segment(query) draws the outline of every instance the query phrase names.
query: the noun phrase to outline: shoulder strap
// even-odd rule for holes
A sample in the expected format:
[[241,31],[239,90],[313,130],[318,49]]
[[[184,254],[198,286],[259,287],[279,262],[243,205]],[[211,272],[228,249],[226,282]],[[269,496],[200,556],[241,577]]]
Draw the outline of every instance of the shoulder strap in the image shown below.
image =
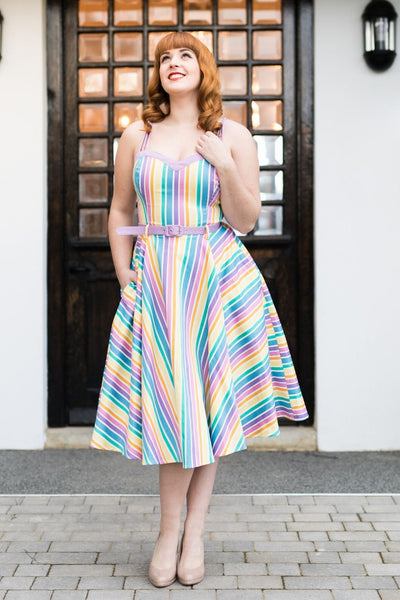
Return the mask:
[[[147,147],[150,135],[151,132],[145,132],[142,138],[139,150],[140,151],[144,150]],[[149,120],[149,124],[152,125],[152,124]]]
[[218,133],[219,136],[222,140],[223,136],[224,125],[225,123],[226,117],[223,117],[220,119],[221,123],[221,127]]

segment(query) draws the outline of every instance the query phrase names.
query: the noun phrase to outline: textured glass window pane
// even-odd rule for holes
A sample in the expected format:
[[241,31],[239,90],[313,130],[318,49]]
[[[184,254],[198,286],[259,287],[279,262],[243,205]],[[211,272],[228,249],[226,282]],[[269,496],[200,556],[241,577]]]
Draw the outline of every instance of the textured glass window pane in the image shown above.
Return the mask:
[[160,39],[169,33],[171,33],[168,31],[164,31],[160,32],[152,32],[148,34],[148,53],[149,59],[150,61],[154,61],[155,49]]
[[221,60],[247,60],[247,32],[226,31],[218,32],[218,58]]
[[82,132],[104,132],[108,130],[108,104],[79,104],[79,130]]
[[102,97],[107,96],[108,90],[108,69],[79,69],[79,97]]
[[259,180],[260,182],[260,197],[262,201],[274,201],[283,199],[283,171],[261,171]]
[[224,116],[240,123],[247,127],[247,103],[244,101],[223,101],[223,110]]
[[143,68],[114,68],[114,95],[119,96],[137,96],[143,94]]
[[234,67],[219,67],[219,76],[221,84],[221,93],[227,95],[245,95],[247,91],[247,67],[241,66]]
[[283,210],[282,206],[264,206],[261,208],[261,212],[254,229],[254,235],[281,235],[282,233]]
[[104,62],[108,61],[108,33],[85,33],[83,34],[79,34],[79,62]]
[[122,131],[129,125],[133,122],[139,120],[141,117],[143,107],[142,103],[116,103],[114,106],[114,131]]
[[252,90],[253,94],[278,95],[282,94],[282,66],[255,66],[252,70]]
[[114,0],[114,26],[129,26],[142,25],[143,21],[143,17],[142,0]]
[[177,25],[177,0],[148,0],[148,19],[150,25]]
[[119,138],[114,138],[113,143],[113,164],[115,164],[115,161],[118,148],[119,142]]
[[282,35],[280,31],[257,31],[253,33],[253,58],[257,60],[278,60],[282,58]]
[[104,138],[87,138],[79,140],[79,165],[82,167],[106,167],[108,163],[107,157],[108,147],[108,140]]
[[102,202],[107,202],[108,198],[108,175],[101,173],[95,173],[91,174],[79,174],[79,203]]
[[253,0],[253,24],[278,24],[282,23],[282,13],[281,0]]
[[257,147],[257,148],[259,166],[280,165],[283,163],[283,136],[254,135],[253,137]]
[[282,101],[254,101],[251,103],[252,107],[252,125],[253,129],[257,129],[279,131],[283,130],[282,115]]
[[184,24],[187,25],[195,24],[198,25],[212,25],[212,0],[184,0],[183,7],[184,13]]
[[142,42],[142,33],[116,33],[114,36],[114,57],[115,61],[140,61],[143,59]]
[[84,238],[107,238],[107,230],[108,212],[106,208],[85,208],[79,210],[79,237]]
[[208,31],[190,31],[190,33],[205,45],[209,49],[212,54],[213,52],[213,41],[212,32]]
[[79,0],[78,11],[79,27],[91,27],[106,26],[108,23],[108,0]]
[[246,0],[218,0],[218,21],[219,25],[224,24],[243,25],[247,23],[247,15]]

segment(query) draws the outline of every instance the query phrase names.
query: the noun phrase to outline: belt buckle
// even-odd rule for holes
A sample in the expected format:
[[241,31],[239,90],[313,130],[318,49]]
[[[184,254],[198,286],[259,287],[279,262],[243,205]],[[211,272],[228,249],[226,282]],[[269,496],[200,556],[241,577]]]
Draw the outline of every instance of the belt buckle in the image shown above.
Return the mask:
[[165,233],[167,237],[178,236],[182,236],[183,234],[183,226],[179,225],[167,225],[166,228]]

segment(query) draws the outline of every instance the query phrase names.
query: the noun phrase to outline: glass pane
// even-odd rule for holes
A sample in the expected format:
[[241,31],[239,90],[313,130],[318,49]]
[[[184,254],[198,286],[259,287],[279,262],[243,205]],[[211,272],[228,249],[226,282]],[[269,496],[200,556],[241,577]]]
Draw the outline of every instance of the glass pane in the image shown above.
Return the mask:
[[212,32],[206,31],[191,31],[190,33],[195,37],[201,41],[210,51],[213,55],[213,39]]
[[79,130],[82,132],[104,132],[108,130],[108,105],[104,103],[105,104],[79,104]]
[[283,163],[283,136],[277,136],[255,135],[253,138],[257,147],[259,166],[280,165]]
[[143,19],[142,0],[114,0],[114,26],[127,26],[142,25]]
[[108,196],[108,175],[101,173],[96,173],[92,174],[79,174],[79,203],[102,202],[107,202]]
[[155,49],[159,40],[163,37],[168,33],[171,33],[168,31],[163,31],[161,32],[152,32],[148,34],[148,53],[149,59],[150,61],[154,61]]
[[221,60],[247,60],[247,32],[226,31],[218,32],[218,58]]
[[278,60],[282,58],[282,35],[280,31],[257,31],[253,33],[253,58],[256,60]]
[[114,61],[140,61],[143,59],[142,42],[142,33],[116,33],[114,36]]
[[104,62],[108,61],[108,33],[86,33],[84,34],[79,34],[79,62]]
[[79,26],[82,27],[99,27],[108,25],[108,0],[79,0],[78,10]]
[[122,131],[131,123],[140,119],[142,113],[143,107],[143,103],[116,103],[114,106],[114,131]]
[[253,94],[279,95],[282,94],[282,66],[255,66],[252,70],[252,90]]
[[149,25],[177,25],[177,0],[149,0],[148,5],[148,17]]
[[282,13],[281,0],[253,0],[253,24],[278,24],[282,23]]
[[184,0],[183,7],[184,13],[184,24],[187,25],[192,24],[201,25],[203,24],[208,25],[212,25],[212,4],[211,0]]
[[283,129],[282,109],[282,101],[252,101],[252,125],[253,129],[258,129],[280,131]]
[[274,201],[283,199],[283,171],[260,171],[260,197],[262,201]]
[[219,25],[224,24],[243,25],[247,23],[247,17],[246,0],[218,0],[218,21]]
[[118,148],[119,140],[119,138],[115,138],[113,142],[113,164],[115,164],[115,161]]
[[235,67],[219,67],[219,76],[221,84],[221,92],[225,95],[245,95],[247,92],[247,67],[241,66]]
[[107,96],[108,90],[108,69],[79,69],[79,97]]
[[281,235],[282,233],[283,210],[282,206],[264,206],[261,208],[261,212],[254,229],[254,235]]
[[223,110],[224,116],[228,118],[238,122],[247,127],[247,103],[244,101],[224,101],[223,104]]
[[104,138],[88,138],[79,140],[79,165],[82,167],[106,167],[108,163],[107,155],[108,149],[108,141]]
[[87,208],[79,210],[79,237],[84,238],[107,238],[107,230],[108,212],[106,208],[97,209],[93,208]]
[[114,68],[114,96],[138,96],[143,94],[143,68]]

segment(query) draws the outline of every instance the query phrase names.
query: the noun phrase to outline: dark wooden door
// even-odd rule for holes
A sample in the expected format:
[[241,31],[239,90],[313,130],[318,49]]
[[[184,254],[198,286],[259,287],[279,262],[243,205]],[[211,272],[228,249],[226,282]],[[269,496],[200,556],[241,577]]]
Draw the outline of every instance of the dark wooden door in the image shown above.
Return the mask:
[[271,0],[200,2],[168,0],[84,0],[76,1],[48,0],[49,157],[49,426],[93,424],[111,323],[119,298],[119,287],[114,273],[107,236],[107,221],[112,192],[113,161],[121,132],[132,121],[140,118],[156,43],[165,32],[179,29],[194,32],[214,53],[220,70],[225,114],[247,126],[253,133],[259,151],[262,213],[254,231],[242,237],[266,279],[286,333],[312,423],[313,409],[313,286],[312,267],[312,9],[310,0]]

